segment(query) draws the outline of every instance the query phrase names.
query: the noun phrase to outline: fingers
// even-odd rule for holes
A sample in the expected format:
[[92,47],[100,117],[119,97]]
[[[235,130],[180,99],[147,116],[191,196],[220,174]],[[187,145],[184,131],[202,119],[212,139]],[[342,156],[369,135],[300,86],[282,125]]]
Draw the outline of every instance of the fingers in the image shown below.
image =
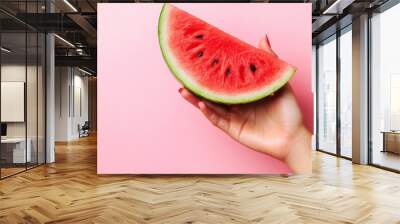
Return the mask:
[[198,108],[198,104],[200,100],[199,98],[198,98],[190,92],[187,90],[183,88],[180,88],[179,91],[183,98],[193,105]]
[[226,132],[228,132],[229,128],[229,115],[230,117],[229,111],[222,106],[203,100],[201,100],[186,89],[184,88],[180,88],[179,91],[183,98],[193,105],[198,108],[209,121],[214,125]]
[[200,101],[198,104],[198,106],[200,110],[209,121],[214,125],[224,131],[227,132],[229,131],[229,120],[219,115],[214,111],[207,106],[205,102]]
[[224,107],[207,101],[201,100],[186,89],[184,88],[180,88],[179,91],[183,98],[193,105],[198,108],[209,121],[214,125],[226,132],[229,130],[229,111],[224,108]]
[[205,100],[201,100],[196,96],[186,89],[184,88],[180,88],[179,91],[183,98],[189,102],[196,107],[199,108],[199,105],[198,105],[200,101],[204,103],[209,108],[219,115],[220,116],[227,118],[229,118],[229,111],[222,106],[223,105],[218,105]]
[[275,56],[277,56],[274,51],[273,51],[271,47],[270,42],[267,35],[265,35],[265,37],[260,40],[259,43],[259,48],[268,52],[274,55]]
[[229,112],[224,106],[215,104],[207,101],[201,101],[203,102],[207,105],[206,106],[215,112],[219,115],[223,117],[228,119],[230,115]]

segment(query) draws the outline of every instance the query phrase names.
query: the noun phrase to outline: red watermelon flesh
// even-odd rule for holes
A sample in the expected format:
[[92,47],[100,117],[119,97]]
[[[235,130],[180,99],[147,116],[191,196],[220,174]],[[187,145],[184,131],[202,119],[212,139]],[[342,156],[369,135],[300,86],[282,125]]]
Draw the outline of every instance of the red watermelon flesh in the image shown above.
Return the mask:
[[174,75],[184,86],[196,94],[215,102],[230,104],[248,103],[265,97],[271,94],[286,84],[295,72],[295,68],[280,59],[271,51],[267,51],[254,47],[190,14],[177,8],[170,4],[165,4],[162,9],[159,21],[159,40],[162,53],[167,64]]

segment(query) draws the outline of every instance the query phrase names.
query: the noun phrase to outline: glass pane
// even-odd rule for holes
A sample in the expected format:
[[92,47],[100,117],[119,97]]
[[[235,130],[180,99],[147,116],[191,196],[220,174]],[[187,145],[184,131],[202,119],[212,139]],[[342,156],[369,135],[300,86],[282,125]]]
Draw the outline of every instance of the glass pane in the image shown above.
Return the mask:
[[1,50],[2,57],[1,58],[1,122],[2,126],[1,147],[1,155],[2,177],[8,176],[25,170],[26,161],[30,161],[31,150],[26,151],[26,140],[25,105],[26,77],[26,35],[24,31],[19,33],[1,33],[1,44],[2,48],[7,50]]
[[336,153],[336,39],[332,38],[333,40],[319,46],[318,51],[318,114],[318,145],[319,149],[327,152]]
[[[27,119],[26,123],[27,127],[27,143],[28,145],[27,150],[31,150],[30,156],[30,160],[27,164],[28,169],[37,165],[37,71],[38,73],[37,66],[38,59],[37,54],[37,40],[38,42],[37,34],[35,31],[28,29],[27,32],[27,76],[26,85],[27,97],[26,101],[27,109],[26,107]],[[26,11],[28,13],[37,13],[38,9],[38,6],[36,1],[32,2],[27,2]],[[36,22],[35,19],[30,19],[33,23]]]
[[341,131],[341,155],[351,158],[352,156],[352,34],[351,30],[341,35],[340,40],[340,70],[340,109]]
[[[10,17],[0,11],[0,17],[8,22],[0,24],[1,44],[1,105],[2,138],[0,146],[0,177],[8,176],[34,166],[45,161],[45,71],[44,67],[45,63],[45,35],[40,33],[17,20]],[[0,6],[13,14],[20,15],[24,13],[41,13],[45,12],[45,0],[38,1],[0,1]],[[32,18],[27,18],[33,23],[37,22],[34,15]]]
[[372,92],[372,98],[371,102],[372,108],[371,118],[372,124],[372,163],[393,169],[400,170],[400,112],[399,108],[400,82],[400,66],[397,55],[400,50],[400,44],[398,41],[400,37],[397,27],[400,20],[400,5],[397,5],[392,8],[380,14],[374,15],[372,19],[372,78],[371,82]]
[[28,43],[27,50],[27,60],[27,83],[26,81],[27,89],[27,97],[26,101],[27,105],[27,134],[28,150],[30,147],[30,159],[27,165],[28,168],[33,167],[37,165],[38,156],[37,151],[38,150],[37,143],[37,136],[38,128],[37,121],[38,109],[37,105],[38,91],[37,85],[38,73],[38,51],[37,47],[38,43],[38,37],[36,32],[27,33],[27,45]]
[[38,80],[37,78],[38,84],[38,144],[38,164],[42,164],[45,163],[45,56],[46,58],[45,49],[45,35],[41,33],[38,36],[39,40],[38,41]]

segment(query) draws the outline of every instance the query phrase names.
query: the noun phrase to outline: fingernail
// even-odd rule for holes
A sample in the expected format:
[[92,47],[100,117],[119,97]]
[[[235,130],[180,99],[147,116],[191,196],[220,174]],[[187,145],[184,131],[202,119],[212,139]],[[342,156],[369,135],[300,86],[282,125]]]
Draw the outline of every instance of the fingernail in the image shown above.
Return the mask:
[[206,106],[204,102],[200,101],[199,103],[198,101],[198,105],[200,109],[202,109],[206,108]]

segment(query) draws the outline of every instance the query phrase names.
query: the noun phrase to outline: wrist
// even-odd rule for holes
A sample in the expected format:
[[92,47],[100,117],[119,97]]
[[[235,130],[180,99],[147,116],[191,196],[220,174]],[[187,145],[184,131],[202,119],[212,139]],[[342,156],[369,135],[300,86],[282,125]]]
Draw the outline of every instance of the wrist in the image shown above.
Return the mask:
[[296,135],[292,137],[287,146],[288,154],[283,160],[294,173],[299,173],[304,174],[312,172],[312,158],[311,139],[311,135],[309,131],[302,125],[297,132],[296,130]]

